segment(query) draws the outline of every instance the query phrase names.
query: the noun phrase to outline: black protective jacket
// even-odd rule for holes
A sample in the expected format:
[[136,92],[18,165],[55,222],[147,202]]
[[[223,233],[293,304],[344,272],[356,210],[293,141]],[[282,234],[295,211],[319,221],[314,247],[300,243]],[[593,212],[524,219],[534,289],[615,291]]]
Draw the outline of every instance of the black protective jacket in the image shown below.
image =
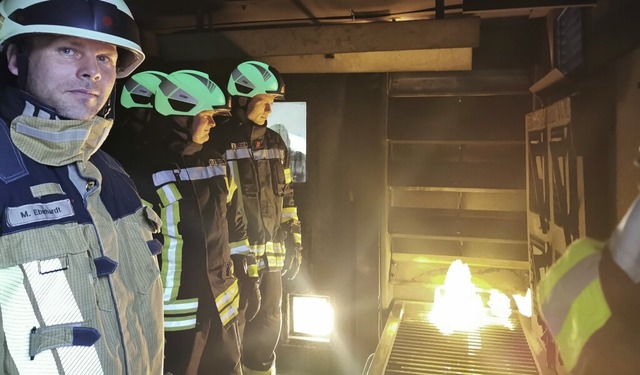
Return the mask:
[[286,145],[278,133],[264,126],[257,125],[247,120],[243,122],[236,115],[213,129],[210,142],[218,152],[223,153],[229,165],[231,175],[237,186],[239,193],[241,222],[234,217],[229,217],[230,227],[230,238],[232,243],[238,241],[245,228],[236,224],[242,222],[246,227],[246,232],[249,242],[249,248],[236,247],[232,246],[232,252],[236,254],[255,254],[260,270],[281,270],[283,266],[285,250],[282,244],[289,236],[297,243],[301,243],[300,228],[293,193],[288,151]]
[[[168,118],[157,117],[150,120],[155,129],[146,132],[153,138],[142,147],[143,159],[131,164],[129,170],[143,198],[160,214],[163,221],[162,232],[159,239],[163,244],[161,260],[161,268],[164,292],[165,331],[180,331],[194,328],[197,322],[208,319],[215,313],[219,313],[222,323],[226,325],[233,321],[238,313],[238,286],[230,256],[227,220],[227,205],[232,212],[235,206],[230,198],[227,174],[227,165],[221,155],[211,148],[188,141],[185,133],[180,132],[177,125],[159,123],[172,121]],[[242,230],[240,222],[238,231]]]

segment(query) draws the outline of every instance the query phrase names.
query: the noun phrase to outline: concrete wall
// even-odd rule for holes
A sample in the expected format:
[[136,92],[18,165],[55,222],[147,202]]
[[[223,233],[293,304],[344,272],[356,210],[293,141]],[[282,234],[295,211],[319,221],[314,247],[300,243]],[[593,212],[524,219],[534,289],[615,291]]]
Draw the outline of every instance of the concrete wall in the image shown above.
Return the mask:
[[623,216],[630,204],[638,196],[638,185],[640,173],[640,169],[632,162],[640,157],[638,150],[640,143],[640,48],[637,49],[621,58],[617,64],[617,87],[616,126],[616,171],[615,175],[616,187],[616,214],[618,221]]

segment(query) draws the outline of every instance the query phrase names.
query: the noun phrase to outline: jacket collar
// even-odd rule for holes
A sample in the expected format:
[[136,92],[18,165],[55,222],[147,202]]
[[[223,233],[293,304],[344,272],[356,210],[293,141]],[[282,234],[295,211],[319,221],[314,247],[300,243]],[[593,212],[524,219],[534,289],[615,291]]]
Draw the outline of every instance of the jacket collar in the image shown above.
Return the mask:
[[0,114],[9,121],[12,141],[20,151],[34,160],[42,164],[54,166],[60,166],[80,161],[88,161],[90,156],[96,152],[105,140],[111,128],[113,122],[97,116],[90,120],[73,120],[61,119],[52,108],[44,105],[23,91],[8,87],[3,89],[0,101]]

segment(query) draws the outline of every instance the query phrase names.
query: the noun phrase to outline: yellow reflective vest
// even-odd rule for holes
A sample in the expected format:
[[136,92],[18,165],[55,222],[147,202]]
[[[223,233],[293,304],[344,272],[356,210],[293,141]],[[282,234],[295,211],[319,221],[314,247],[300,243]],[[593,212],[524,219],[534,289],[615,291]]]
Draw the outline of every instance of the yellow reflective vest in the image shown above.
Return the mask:
[[591,336],[605,324],[611,315],[611,311],[605,298],[600,281],[599,266],[605,243],[586,238],[578,240],[569,246],[565,253],[550,269],[538,286],[538,305],[543,318],[555,339],[567,370],[571,371],[577,363],[583,348]]

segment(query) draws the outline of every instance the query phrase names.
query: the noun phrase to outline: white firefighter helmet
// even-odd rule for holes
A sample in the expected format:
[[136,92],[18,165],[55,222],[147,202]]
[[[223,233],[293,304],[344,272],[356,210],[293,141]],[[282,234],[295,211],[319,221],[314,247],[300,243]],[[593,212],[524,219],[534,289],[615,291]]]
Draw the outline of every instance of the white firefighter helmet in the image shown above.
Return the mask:
[[0,44],[4,46],[19,37],[37,34],[53,34],[78,37],[108,43],[116,46],[119,50],[117,73],[118,78],[126,77],[141,64],[145,57],[140,46],[139,31],[136,23],[129,9],[123,0],[2,0],[0,4]]

